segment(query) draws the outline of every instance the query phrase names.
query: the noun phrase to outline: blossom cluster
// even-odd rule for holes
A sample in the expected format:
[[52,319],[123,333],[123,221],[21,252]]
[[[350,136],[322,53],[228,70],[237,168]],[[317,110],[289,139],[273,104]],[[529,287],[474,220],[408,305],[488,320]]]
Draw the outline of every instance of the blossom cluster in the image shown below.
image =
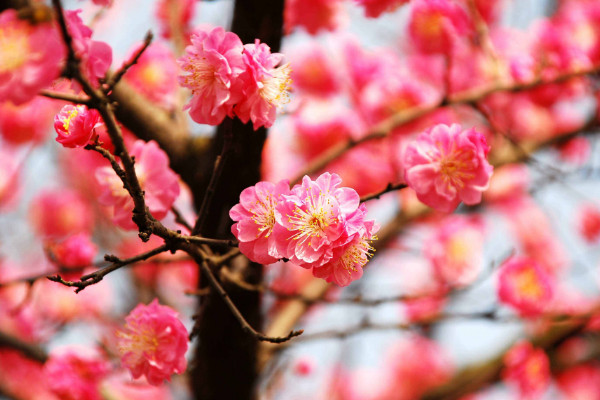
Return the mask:
[[314,275],[341,286],[346,286],[362,276],[362,268],[367,262],[373,250],[369,243],[374,240],[378,226],[371,220],[365,220],[367,210],[354,189],[339,186],[342,180],[338,175],[325,172],[314,181],[306,175],[301,184],[295,185],[291,190],[286,180],[275,184],[268,182],[261,182],[242,191],[239,202],[230,211],[230,217],[236,222],[232,227],[232,232],[239,241],[239,248],[250,260],[264,264],[273,263],[280,259],[286,259],[304,268],[311,269]]
[[226,116],[231,117],[236,116],[246,123],[251,120],[255,130],[262,126],[270,127],[276,118],[276,110],[288,101],[288,91],[291,81],[290,77],[291,69],[289,64],[279,65],[283,57],[281,53],[271,53],[269,46],[257,40],[252,44],[243,45],[239,37],[231,32],[226,32],[221,26],[208,31],[199,30],[191,35],[191,45],[185,48],[186,54],[177,60],[184,73],[179,79],[179,83],[192,91],[192,100],[184,107],[190,110],[190,116],[195,122],[217,126]]

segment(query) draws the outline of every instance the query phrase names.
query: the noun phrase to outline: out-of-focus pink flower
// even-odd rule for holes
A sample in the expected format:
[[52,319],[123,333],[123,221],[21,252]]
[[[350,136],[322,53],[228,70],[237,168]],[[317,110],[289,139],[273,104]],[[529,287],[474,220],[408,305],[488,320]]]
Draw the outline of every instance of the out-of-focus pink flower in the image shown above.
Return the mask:
[[0,102],[0,135],[9,143],[18,145],[26,143],[33,143],[37,144],[45,140],[49,130],[52,117],[58,109],[56,102],[50,99],[39,96],[24,104],[17,106],[10,102]]
[[196,0],[162,0],[157,3],[155,15],[159,22],[161,36],[165,38],[171,38],[173,34],[172,30],[174,25],[181,30],[186,39],[190,30],[190,23],[194,15]]
[[[166,154],[155,141],[145,142],[138,140],[133,144],[130,153],[136,159],[135,168],[137,177],[141,187],[145,194],[146,205],[153,216],[159,220],[165,217],[179,194],[180,190],[177,176],[169,167],[169,161]],[[101,204],[113,207],[113,222],[122,228],[132,230],[137,228],[132,219],[134,204],[132,198],[124,187],[122,182],[111,167],[101,167],[96,172],[96,178],[102,189],[102,193],[98,200]]]
[[169,400],[173,399],[169,385],[154,386],[138,381],[132,381],[130,377],[125,373],[116,375],[112,374],[102,383],[101,392],[105,398],[113,400]]
[[98,79],[104,77],[112,62],[112,48],[105,42],[91,40],[92,30],[84,24],[79,15],[82,10],[78,10],[66,10],[65,15],[66,23],[73,40],[73,47],[82,64],[84,74],[90,79],[93,84],[97,84]]
[[14,206],[15,205],[21,191],[19,181],[21,166],[20,162],[15,158],[13,152],[3,147],[0,151],[0,210],[5,210]]
[[56,141],[60,143],[65,147],[71,148],[82,147],[88,144],[94,133],[94,129],[98,127],[102,123],[98,111],[94,109],[89,109],[84,105],[65,105],[58,114],[54,117],[54,128],[58,135]]
[[504,356],[504,369],[502,374],[504,381],[517,387],[522,399],[538,399],[546,390],[549,386],[551,377],[549,361],[547,356],[543,349],[535,348],[528,342],[521,342],[512,347]]
[[65,48],[62,43],[56,27],[50,23],[41,23],[34,26],[23,20],[18,18],[16,9],[7,9],[0,14],[0,102],[10,101],[18,105],[29,101],[35,97],[40,90],[50,85],[60,74],[65,53]]
[[172,374],[180,374],[184,372],[187,365],[185,355],[188,345],[188,335],[185,327],[178,318],[178,314],[170,307],[159,305],[156,299],[148,305],[139,304],[125,319],[126,323],[125,329],[117,332],[119,351],[123,365],[129,369],[133,377],[137,379],[144,375],[151,385],[161,385],[165,379],[169,381]]
[[315,363],[313,359],[308,357],[302,357],[295,362],[293,368],[294,373],[299,376],[305,376],[310,375],[314,371],[315,367]]
[[92,0],[93,3],[100,6],[106,7],[110,7],[112,4],[113,0]]
[[430,260],[441,282],[454,287],[463,287],[472,283],[480,273],[483,265],[483,245],[484,241],[483,222],[479,219],[455,215],[444,220],[437,227],[434,233],[424,245],[425,256]]
[[190,109],[190,115],[193,120],[199,123],[218,125],[227,115],[232,116],[232,107],[239,99],[241,95],[241,88],[237,79],[239,74],[245,70],[244,62],[242,57],[243,45],[238,36],[231,32],[225,32],[223,28],[217,27],[210,31],[196,31],[191,37],[191,44],[185,48],[186,54],[177,60],[185,74],[179,77],[179,83],[184,87],[191,89],[193,97],[184,109]]
[[64,241],[57,243],[51,243],[48,247],[57,264],[61,267],[68,268],[91,266],[93,260],[97,253],[98,249],[96,245],[91,240],[89,234],[85,233],[80,233],[69,237]]
[[293,262],[306,268],[322,266],[333,258],[333,248],[346,244],[347,238],[362,229],[364,225],[347,227],[347,217],[358,210],[359,202],[359,196],[352,188],[338,187],[341,183],[341,178],[336,174],[324,173],[314,181],[307,176],[303,178],[301,185],[297,185],[292,188],[291,194],[284,196],[284,200],[277,205],[275,216],[277,224],[273,230],[279,254]]
[[558,375],[556,379],[559,388],[568,399],[579,400],[596,400],[600,399],[600,366],[596,363],[589,363],[578,365],[568,369]]
[[45,238],[60,238],[82,232],[87,232],[91,231],[92,225],[92,212],[87,202],[77,193],[69,189],[63,188],[59,190],[51,190],[43,191],[34,198],[29,209],[30,220],[34,228],[38,234]]
[[595,243],[600,237],[600,209],[594,204],[584,204],[579,208],[578,215],[578,227],[580,235],[589,243]]
[[507,261],[501,266],[498,278],[498,296],[501,302],[511,306],[523,316],[528,317],[532,317],[537,316],[544,312],[553,297],[555,284],[553,277],[544,271],[535,260],[530,258],[518,257],[513,257]]
[[271,264],[283,257],[278,252],[273,231],[276,222],[275,217],[275,208],[278,203],[283,200],[283,195],[290,194],[289,182],[285,179],[276,184],[268,182],[259,182],[254,186],[244,189],[240,195],[240,203],[236,204],[229,212],[231,219],[236,222],[231,228],[232,232],[239,242],[240,251],[252,261],[263,264]]
[[370,18],[377,18],[382,14],[386,12],[391,12],[395,10],[402,5],[409,2],[411,0],[353,0],[357,3],[364,8],[365,15]]
[[104,398],[100,393],[99,388],[100,384],[111,368],[109,362],[100,356],[99,352],[88,348],[73,348],[63,348],[61,351],[53,352],[44,366],[46,376],[48,380],[50,388],[56,395],[65,400],[100,400]]
[[450,126],[439,124],[421,134],[406,148],[404,155],[405,180],[410,187],[414,189],[421,202],[440,211],[449,212],[455,209],[461,201],[469,205],[474,205],[481,201],[482,192],[488,188],[493,169],[486,159],[489,149],[485,137],[474,129],[464,130],[457,123]]
[[424,296],[408,299],[403,302],[404,313],[408,321],[412,323],[420,323],[434,320],[441,312],[447,303],[447,298],[443,293]]
[[246,68],[245,72],[239,76],[243,89],[243,96],[240,102],[234,108],[235,114],[245,123],[251,120],[255,130],[262,126],[267,128],[271,127],[275,119],[277,109],[289,101],[288,91],[291,83],[290,75],[291,71],[289,63],[277,67],[284,55],[278,53],[271,53],[269,46],[257,39],[254,44],[248,44],[244,46],[243,57]]
[[510,203],[511,200],[519,199],[526,194],[530,183],[529,170],[524,164],[508,164],[496,169],[491,179],[489,188],[484,192],[483,196],[486,202],[497,203]]
[[315,41],[308,45],[295,47],[289,52],[291,61],[294,66],[291,76],[294,83],[294,89],[307,94],[325,97],[336,94],[340,89],[341,84],[339,71],[336,67],[324,48]]
[[471,27],[469,19],[465,11],[456,2],[445,0],[413,0],[411,3],[411,13],[409,18],[408,27],[409,34],[415,47],[420,51],[426,53],[440,53],[449,54],[452,50],[454,42],[461,35],[466,34]]
[[159,42],[154,42],[147,48],[139,59],[137,63],[130,68],[124,78],[147,98],[154,103],[159,104],[165,107],[171,107],[174,105],[177,88],[177,78],[178,68],[177,63],[171,50],[167,47]]
[[591,151],[591,146],[590,142],[586,137],[579,136],[569,140],[563,144],[558,147],[559,153],[561,160],[577,165],[583,165],[589,158]]
[[331,31],[335,30],[345,22],[346,18],[341,0],[286,0],[284,12],[284,27],[287,34],[291,33],[293,29],[299,26],[303,27],[308,33],[313,35],[317,33],[321,30],[326,30]]
[[43,364],[26,357],[20,351],[7,348],[0,348],[0,385],[3,389],[8,394],[16,398],[42,400],[59,400],[60,398],[52,393],[49,387],[49,383],[44,373]]

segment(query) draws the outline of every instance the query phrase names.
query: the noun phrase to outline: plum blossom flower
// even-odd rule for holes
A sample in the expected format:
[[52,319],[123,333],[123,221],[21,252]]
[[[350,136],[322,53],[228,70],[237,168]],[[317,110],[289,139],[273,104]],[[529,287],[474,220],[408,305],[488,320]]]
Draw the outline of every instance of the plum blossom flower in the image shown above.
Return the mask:
[[580,207],[578,214],[578,229],[581,236],[589,243],[595,243],[600,237],[600,209],[594,204],[585,204]]
[[9,9],[0,13],[0,102],[8,100],[18,105],[27,102],[35,97],[41,89],[51,84],[53,80],[59,77],[65,53],[65,48],[55,27],[49,23],[41,23],[34,26],[23,20],[18,18],[16,9]]
[[91,351],[87,348],[67,348],[59,352],[53,352],[44,366],[46,376],[51,390],[62,399],[67,400],[79,400],[83,399],[94,400],[100,400],[104,397],[100,394],[99,386],[103,379],[109,372],[111,368],[109,362],[101,357],[97,351]]
[[509,305],[518,311],[522,316],[529,317],[533,317],[539,315],[544,312],[554,295],[556,284],[552,276],[543,270],[536,261],[530,258],[518,257],[514,257],[505,262],[501,267],[498,278],[498,296],[501,302]]
[[88,144],[94,133],[94,129],[100,126],[102,122],[98,111],[94,109],[89,109],[84,105],[69,105],[64,106],[59,113],[54,116],[54,127],[57,134],[56,141],[60,143],[65,147],[71,148],[82,147]]
[[186,54],[177,60],[185,75],[179,76],[179,83],[184,87],[191,89],[193,95],[191,101],[184,108],[190,110],[190,116],[195,122],[214,125],[219,125],[227,115],[232,116],[232,107],[239,98],[241,89],[237,80],[238,75],[244,71],[244,62],[242,58],[243,44],[237,35],[231,32],[225,32],[223,28],[217,27],[210,31],[197,31],[191,35],[191,44],[185,48]]
[[504,380],[518,389],[522,399],[538,399],[548,387],[550,383],[550,366],[548,358],[543,349],[533,347],[531,343],[527,342],[521,342],[511,348],[504,357],[504,362],[505,368],[502,375]]
[[290,75],[291,69],[289,63],[276,67],[281,62],[283,55],[279,53],[271,53],[269,46],[261,42],[257,39],[254,44],[248,44],[244,46],[243,56],[246,67],[245,72],[239,77],[243,87],[243,96],[240,102],[234,108],[235,113],[245,124],[251,119],[255,130],[262,126],[267,128],[271,127],[275,119],[277,109],[289,101],[288,91],[291,83]]
[[[145,194],[145,202],[152,215],[159,220],[165,217],[180,193],[180,189],[177,176],[169,167],[169,161],[166,154],[155,141],[145,142],[138,140],[133,144],[130,154],[136,159],[135,168],[137,177],[141,187]],[[124,187],[122,182],[111,167],[101,167],[96,172],[96,179],[102,188],[102,193],[98,199],[101,204],[113,207],[113,222],[124,229],[133,230],[137,228],[132,219],[134,204],[132,198]]]
[[140,378],[143,374],[149,383],[156,386],[161,385],[165,379],[169,381],[173,373],[182,374],[188,365],[185,356],[188,346],[188,334],[186,328],[178,318],[178,314],[170,307],[160,305],[155,298],[149,305],[140,304],[125,318],[126,324],[124,330],[117,330],[118,348],[123,366],[128,368],[135,379]]
[[64,241],[57,243],[51,243],[48,247],[56,261],[62,268],[74,268],[92,265],[91,264],[98,250],[97,246],[91,241],[89,234],[84,233],[80,233],[69,237]]
[[440,211],[449,212],[455,209],[461,201],[470,206],[481,202],[482,192],[488,188],[493,169],[486,159],[489,149],[484,136],[473,128],[463,131],[458,123],[450,126],[439,124],[421,134],[411,143],[407,147],[404,154],[405,180],[410,187],[415,190],[418,199],[425,204]]
[[172,29],[173,23],[177,24],[178,29],[181,29],[186,38],[188,36],[190,28],[190,23],[195,12],[196,0],[162,0],[157,3],[155,11],[155,15],[159,22],[161,36],[168,39],[172,37]]
[[578,399],[582,400],[589,399],[596,399],[600,398],[600,366],[594,362],[577,365],[570,368],[559,374],[556,379],[560,391],[569,399]]
[[353,0],[357,3],[363,7],[365,12],[365,15],[370,18],[377,18],[382,14],[386,12],[391,12],[395,10],[403,4],[407,3],[410,0]]
[[[44,141],[47,137],[52,119],[58,110],[57,105],[55,101],[41,96],[37,96],[32,100],[21,105],[15,105],[11,102],[0,102],[0,134],[4,140],[12,144],[20,145],[25,143],[38,144]],[[35,114],[35,118],[31,117]]]
[[284,27],[287,35],[295,28],[301,25],[309,34],[313,35],[322,30],[334,31],[344,23],[347,18],[343,9],[343,2],[340,0],[286,0],[284,11]]
[[41,236],[45,238],[59,238],[64,237],[82,232],[90,232],[92,227],[92,211],[88,203],[77,192],[64,188],[59,189],[43,191],[34,198],[31,204],[29,212],[31,222],[36,232]]
[[236,222],[231,229],[233,233],[239,241],[239,249],[252,261],[263,264],[272,264],[282,257],[277,250],[273,229],[275,225],[275,207],[283,198],[282,196],[290,193],[288,180],[283,180],[276,184],[268,182],[259,182],[254,186],[244,189],[240,195],[240,203],[236,204],[229,212],[230,217]]

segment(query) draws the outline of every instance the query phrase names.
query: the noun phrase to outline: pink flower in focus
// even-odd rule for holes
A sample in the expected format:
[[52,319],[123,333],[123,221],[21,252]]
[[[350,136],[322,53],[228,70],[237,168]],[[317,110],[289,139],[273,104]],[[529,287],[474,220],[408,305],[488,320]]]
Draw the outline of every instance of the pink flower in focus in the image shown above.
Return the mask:
[[503,380],[512,385],[516,386],[521,396],[520,398],[525,400],[528,399],[532,400],[537,399],[544,393],[549,386],[551,378],[550,373],[550,366],[548,358],[543,349],[539,348],[535,348],[528,342],[521,342],[510,349],[504,356],[504,369],[502,374]]
[[58,109],[56,101],[39,96],[32,100],[19,106],[14,105],[12,102],[0,102],[0,135],[9,143],[18,145],[28,143],[38,144],[44,141],[48,135],[52,116],[56,113]]
[[289,181],[283,180],[276,184],[265,182],[259,182],[254,186],[244,189],[240,195],[240,203],[236,204],[229,212],[230,217],[236,222],[231,228],[232,232],[239,242],[240,251],[252,261],[262,264],[272,264],[282,257],[277,250],[273,229],[275,225],[275,208],[278,203],[283,200],[283,195],[290,194]]
[[429,259],[434,267],[440,281],[454,287],[463,287],[472,283],[480,273],[483,265],[483,252],[484,234],[482,221],[476,218],[472,218],[456,215],[442,221],[436,228],[435,232],[424,245],[425,256]]
[[91,40],[92,30],[84,24],[79,15],[82,10],[78,10],[66,10],[65,14],[65,18],[68,28],[73,40],[73,47],[77,56],[81,59],[84,74],[95,84],[99,78],[104,78],[106,73],[112,62],[112,48],[105,42]]
[[391,12],[395,10],[400,6],[410,1],[411,0],[353,0],[357,3],[363,7],[365,12],[365,15],[370,18],[377,18],[382,14],[386,12]]
[[[138,140],[133,145],[130,152],[131,156],[135,158],[135,170],[142,189],[145,193],[145,202],[152,215],[159,220],[165,217],[179,194],[180,190],[177,176],[169,167],[168,157],[155,141],[145,142]],[[132,220],[134,203],[122,182],[111,167],[101,167],[96,172],[96,178],[102,189],[102,193],[98,199],[101,204],[113,207],[113,222],[124,229],[134,230],[138,229]]]
[[578,215],[578,229],[581,236],[589,243],[595,243],[600,237],[600,209],[594,204],[585,204],[579,208]]
[[334,31],[346,20],[341,0],[285,0],[284,17],[284,27],[286,34],[290,34],[295,27],[302,26],[309,34],[313,35],[322,30]]
[[44,238],[59,238],[64,237],[82,232],[87,232],[91,231],[92,225],[92,211],[87,203],[77,192],[64,188],[59,189],[43,191],[34,198],[30,206],[29,212],[31,222],[36,232]]
[[175,97],[177,90],[177,79],[178,67],[173,54],[169,48],[159,42],[155,42],[150,45],[135,64],[130,68],[124,78],[139,91],[149,100],[154,103],[167,107],[172,107],[175,103]]
[[470,28],[470,21],[465,11],[456,2],[445,0],[413,0],[411,3],[411,13],[409,18],[408,27],[409,34],[415,47],[422,52],[427,53],[441,53],[448,54],[452,50],[454,42],[459,36],[467,33]]
[[44,366],[46,376],[51,390],[63,400],[102,400],[104,397],[100,394],[99,387],[101,382],[111,369],[110,363],[101,357],[97,351],[91,351],[87,348],[68,348],[61,352],[57,353],[53,352]]
[[198,31],[191,35],[191,44],[185,48],[186,54],[177,60],[185,74],[179,77],[179,83],[192,91],[192,100],[184,108],[190,110],[190,116],[195,122],[213,125],[219,125],[227,115],[232,116],[232,108],[241,95],[239,85],[237,81],[238,76],[244,69],[244,62],[242,58],[243,45],[238,36],[231,32],[225,32],[223,28],[217,27],[209,32],[203,31]]
[[156,386],[161,385],[165,379],[169,381],[172,374],[182,374],[188,365],[185,356],[188,346],[188,334],[185,327],[178,318],[178,314],[169,307],[160,305],[155,298],[149,305],[140,304],[125,318],[126,324],[124,330],[116,332],[122,364],[130,370],[132,376],[136,379],[144,375],[149,383]]
[[49,246],[51,253],[60,267],[71,268],[76,267],[91,266],[91,265],[98,250],[97,246],[91,241],[89,234],[83,233],[74,235],[59,243],[54,243]]
[[418,198],[423,203],[440,211],[449,212],[455,209],[461,201],[468,205],[473,205],[481,202],[482,192],[488,188],[493,169],[486,159],[489,149],[484,136],[473,128],[463,131],[458,123],[450,126],[439,124],[419,135],[406,149],[404,155],[405,180],[410,187],[415,190]]
[[501,267],[498,278],[498,296],[501,302],[511,306],[520,313],[523,317],[532,317],[537,316],[544,312],[553,298],[555,288],[556,284],[552,276],[548,275],[539,265],[535,260],[529,258],[517,257],[513,257],[504,263]]
[[592,362],[572,367],[560,373],[556,378],[557,383],[559,388],[568,399],[577,400],[596,400],[600,399],[600,367],[597,362]]
[[326,172],[313,181],[307,176],[303,177],[302,184],[293,187],[290,195],[285,195],[283,200],[276,207],[275,217],[277,224],[273,232],[276,241],[279,254],[304,268],[319,267],[333,259],[333,248],[345,245],[349,236],[360,231],[364,226],[346,226],[346,217],[358,210],[359,202],[359,196],[352,188],[340,187],[341,179],[337,174],[331,174]]
[[54,79],[59,78],[65,53],[65,48],[54,25],[50,23],[41,23],[33,26],[24,20],[18,18],[16,9],[9,9],[0,13],[0,102],[10,101],[18,105],[29,101],[35,97],[40,90],[50,85]]
[[271,127],[275,119],[277,109],[289,101],[288,91],[291,83],[290,75],[291,71],[289,63],[276,67],[281,62],[283,55],[279,53],[271,53],[268,45],[262,43],[257,39],[254,44],[244,45],[243,58],[246,65],[246,70],[240,77],[243,88],[243,96],[240,102],[234,108],[235,113],[245,124],[251,119],[255,130],[262,126],[267,128]]
[[54,118],[54,127],[57,134],[56,141],[69,148],[84,147],[91,139],[94,133],[94,129],[101,125],[102,121],[97,110],[93,109],[89,109],[84,105],[65,105],[61,110]]

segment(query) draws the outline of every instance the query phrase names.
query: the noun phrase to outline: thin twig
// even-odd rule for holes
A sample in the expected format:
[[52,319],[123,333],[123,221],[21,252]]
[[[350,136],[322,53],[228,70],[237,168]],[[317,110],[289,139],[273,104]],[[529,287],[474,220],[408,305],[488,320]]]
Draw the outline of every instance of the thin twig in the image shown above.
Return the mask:
[[110,262],[113,264],[89,274],[82,276],[79,281],[68,281],[63,279],[59,274],[46,277],[52,281],[57,282],[69,287],[76,287],[75,293],[78,293],[86,288],[99,282],[108,274],[117,270],[124,266],[132,264],[136,262],[146,260],[156,255],[170,250],[170,246],[164,243],[163,245],[141,254],[125,259],[121,259],[113,255],[106,255],[105,260]]
[[187,221],[183,216],[183,214],[174,206],[171,207],[171,212],[174,214],[175,218],[175,222],[179,224],[185,228],[191,233],[191,232],[193,228]]
[[389,182],[385,189],[382,190],[378,192],[361,197],[359,201],[364,202],[374,199],[379,199],[382,195],[387,193],[390,192],[404,189],[408,187],[406,183],[401,183],[393,184]]
[[39,94],[44,97],[51,98],[51,99],[67,101],[76,104],[90,105],[90,99],[87,97],[80,96],[68,93],[64,93],[51,91],[47,90],[42,90]]
[[43,363],[47,362],[48,356],[44,350],[38,346],[30,343],[25,342],[20,339],[16,337],[0,331],[0,348],[4,347],[13,349],[18,351],[30,359],[36,361]]
[[140,58],[149,46],[153,39],[153,35],[151,31],[147,31],[143,44],[133,55],[128,61],[124,62],[120,69],[113,75],[109,78],[105,84],[104,88],[104,92],[107,94],[111,92],[116,84],[118,83],[129,69],[138,62]]

